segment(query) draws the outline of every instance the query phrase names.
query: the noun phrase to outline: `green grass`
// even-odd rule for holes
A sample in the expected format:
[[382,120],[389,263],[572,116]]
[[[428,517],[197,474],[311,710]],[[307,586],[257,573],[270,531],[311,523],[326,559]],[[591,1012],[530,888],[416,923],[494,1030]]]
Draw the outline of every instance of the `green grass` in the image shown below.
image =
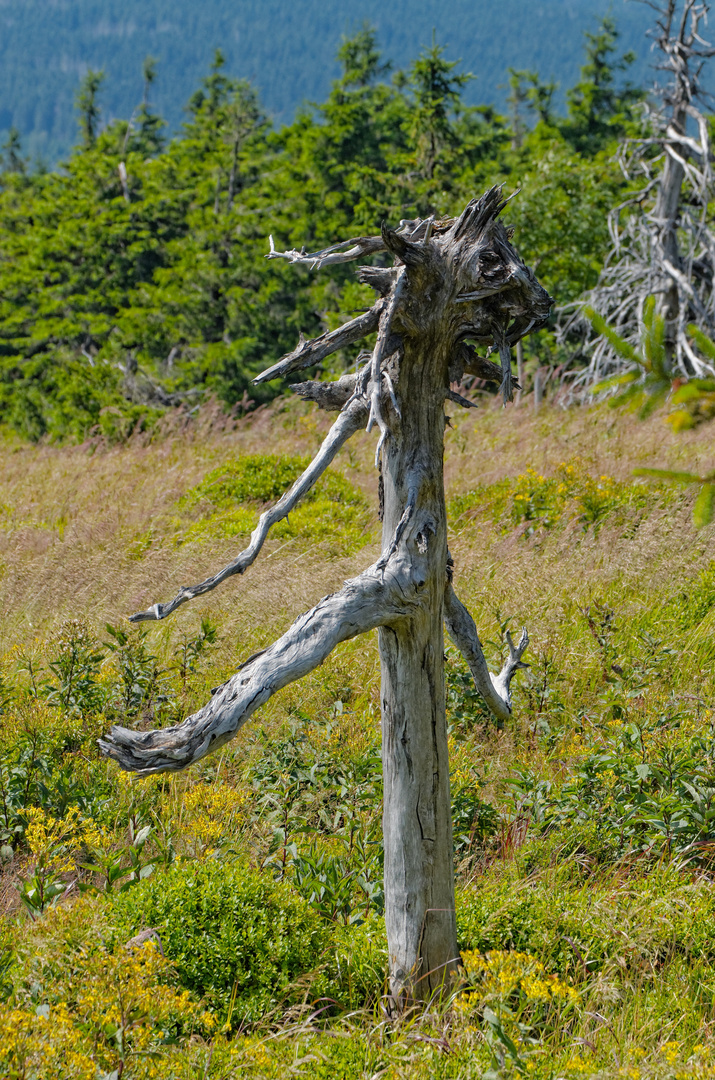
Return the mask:
[[[712,888],[715,851],[714,585],[713,528],[694,529],[688,492],[634,481],[630,469],[645,462],[699,468],[712,452],[708,427],[676,437],[657,416],[640,426],[605,409],[571,412],[485,409],[478,418],[457,416],[447,441],[446,468],[456,587],[474,613],[492,670],[500,663],[507,629],[529,625],[531,667],[515,683],[513,722],[499,727],[488,715],[456,651],[447,649],[448,710],[462,980],[439,1005],[392,1022],[384,1012],[386,957],[383,922],[378,657],[373,637],[346,643],[309,677],[277,694],[231,744],[184,775],[136,780],[98,758],[94,740],[113,721],[154,727],[189,714],[246,656],[268,644],[296,615],[374,558],[377,524],[372,441],[361,435],[245,576],[157,627],[138,632],[120,619],[232,558],[259,513],[299,474],[321,431],[301,404],[245,423],[231,436],[132,443],[95,454],[10,443],[4,447],[0,543],[3,657],[0,663],[0,859],[0,1060],[7,1075],[104,1076],[123,1063],[123,1077],[372,1078],[590,1077],[641,1080],[715,1076],[715,913]],[[125,942],[147,926],[158,931],[167,958],[123,949]],[[51,831],[77,806],[83,827],[70,843]],[[38,881],[72,887],[39,912]],[[131,1015],[117,1018],[121,1000],[133,1002]]]

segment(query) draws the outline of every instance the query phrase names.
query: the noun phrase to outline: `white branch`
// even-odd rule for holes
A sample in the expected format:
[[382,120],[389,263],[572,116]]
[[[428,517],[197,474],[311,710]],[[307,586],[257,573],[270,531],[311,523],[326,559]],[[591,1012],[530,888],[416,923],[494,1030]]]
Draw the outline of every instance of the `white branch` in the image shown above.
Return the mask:
[[303,247],[301,250],[293,249],[280,252],[276,250],[272,234],[269,238],[270,250],[265,258],[270,259],[281,258],[293,263],[307,265],[312,269],[319,269],[323,266],[345,263],[374,254],[385,249],[384,244],[381,237],[361,237],[348,240],[310,254]]
[[373,424],[377,423],[380,434],[375,456],[376,468],[383,444],[389,436],[389,430],[383,416],[381,404],[382,392],[382,362],[386,358],[387,346],[390,336],[392,318],[403,291],[406,279],[403,267],[397,280],[384,312],[381,316],[377,340],[373,351],[371,363],[371,383],[370,410],[367,425],[368,433],[372,428]]
[[[319,269],[324,266],[344,263],[372,255],[387,249],[383,236],[359,237],[350,239],[311,253],[307,252],[305,248],[282,251],[276,250],[272,234],[269,238],[270,250],[265,257],[269,259],[281,258],[290,262],[308,266],[312,269]],[[413,241],[430,235],[433,222],[432,219],[419,219],[401,220],[397,232]]]
[[129,620],[133,622],[163,619],[182,604],[214,589],[230,576],[243,573],[256,559],[272,526],[287,516],[294,508],[298,502],[312,487],[330,464],[344,443],[363,426],[367,413],[367,405],[364,395],[358,389],[354,397],[349,401],[332,426],[318,452],[307,468],[275,505],[261,515],[257,526],[252,534],[249,546],[230,563],[215,575],[194,586],[181,588],[174,600],[166,604],[156,603],[149,610],[132,615]]
[[117,761],[122,768],[142,775],[184,769],[233,738],[254,712],[269,700],[276,691],[299,679],[321,664],[339,643],[404,616],[411,610],[415,588],[411,583],[409,565],[396,558],[389,566],[376,564],[356,578],[347,581],[340,591],[324,598],[310,611],[300,616],[283,636],[266,649],[247,660],[230,679],[215,691],[213,697],[204,707],[177,726],[149,732],[140,732],[116,726],[98,743],[102,752]]
[[506,639],[511,653],[497,677],[489,672],[473,618],[456,595],[452,586],[449,582],[445,592],[444,618],[448,633],[468,664],[478,690],[488,707],[498,719],[505,721],[512,716],[510,683],[516,671],[527,666],[520,660],[529,643],[528,632],[523,628],[518,646],[514,646],[509,632]]

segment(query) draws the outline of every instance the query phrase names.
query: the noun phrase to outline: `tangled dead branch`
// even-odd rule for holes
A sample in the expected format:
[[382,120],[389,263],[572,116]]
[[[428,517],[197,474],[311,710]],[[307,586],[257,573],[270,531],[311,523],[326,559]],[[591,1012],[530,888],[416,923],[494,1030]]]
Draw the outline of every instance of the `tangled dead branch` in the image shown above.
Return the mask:
[[710,137],[707,119],[702,110],[707,98],[700,81],[704,63],[715,54],[715,48],[703,39],[709,4],[697,0],[644,0],[656,13],[655,28],[649,33],[660,58],[655,68],[668,76],[667,83],[654,87],[652,100],[643,104],[643,137],[624,141],[617,158],[627,181],[637,189],[608,216],[612,247],[597,286],[574,309],[561,312],[558,333],[563,342],[581,338],[580,354],[587,357],[587,366],[576,374],[572,384],[576,392],[584,392],[607,377],[628,369],[628,362],[616,353],[607,339],[595,333],[582,312],[585,307],[593,308],[625,340],[637,347],[642,332],[644,305],[649,295],[657,296],[657,312],[665,318],[666,354],[672,370],[686,377],[714,374],[710,361],[699,353],[688,328],[693,323],[708,336],[715,334],[715,236],[711,228],[708,205],[713,193]]

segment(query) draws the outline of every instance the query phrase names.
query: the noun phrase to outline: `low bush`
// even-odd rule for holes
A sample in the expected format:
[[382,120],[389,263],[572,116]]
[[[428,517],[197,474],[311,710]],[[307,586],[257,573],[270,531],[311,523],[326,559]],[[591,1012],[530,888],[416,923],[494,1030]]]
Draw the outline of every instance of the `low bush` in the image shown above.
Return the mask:
[[318,915],[289,885],[275,882],[269,875],[256,873],[240,863],[213,859],[198,863],[184,863],[144,881],[114,901],[112,917],[123,940],[148,927],[158,929],[167,958],[175,962],[181,985],[203,996],[222,1017],[234,1023],[257,1021],[277,1006],[302,1000],[306,993],[305,976],[317,970],[324,961],[330,937]]
[[[199,509],[200,518],[181,530],[181,542],[200,540],[207,536],[231,537],[250,533],[257,523],[259,512],[286,492],[309,464],[310,458],[281,455],[246,455],[225,463],[211,471],[179,500],[179,511],[190,512]],[[289,516],[273,528],[275,538],[305,537],[320,541],[335,541],[340,553],[348,553],[368,541],[371,518],[366,498],[338,473],[329,469]]]
[[552,529],[572,521],[578,522],[586,533],[590,528],[596,533],[608,518],[615,524],[624,524],[664,496],[663,489],[649,489],[644,483],[623,483],[607,475],[593,477],[582,460],[560,463],[553,476],[543,476],[531,467],[518,476],[475,488],[450,500],[448,514],[453,528],[463,528],[476,514],[486,514],[500,523],[505,531],[518,527],[525,536]]

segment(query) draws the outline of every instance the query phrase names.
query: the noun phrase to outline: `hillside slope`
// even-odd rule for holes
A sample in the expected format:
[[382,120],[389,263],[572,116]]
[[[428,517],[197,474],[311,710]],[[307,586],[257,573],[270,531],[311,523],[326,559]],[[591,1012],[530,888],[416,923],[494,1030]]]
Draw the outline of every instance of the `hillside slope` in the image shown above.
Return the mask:
[[640,5],[606,0],[552,0],[525,4],[522,0],[506,0],[497,6],[485,0],[452,0],[451,4],[429,0],[398,0],[390,6],[367,0],[346,5],[340,0],[261,0],[201,0],[155,0],[150,4],[129,0],[26,0],[21,4],[0,0],[0,136],[13,125],[20,131],[30,153],[52,163],[67,153],[77,137],[72,98],[86,68],[105,69],[107,77],[103,100],[106,118],[128,117],[142,99],[141,64],[149,53],[159,58],[159,75],[155,91],[156,106],[174,131],[182,120],[182,109],[206,71],[217,46],[226,53],[230,73],[250,79],[259,89],[266,108],[279,122],[288,122],[301,102],[323,100],[337,71],[334,57],[342,35],[353,31],[366,19],[377,27],[384,54],[398,66],[408,64],[430,40],[433,29],[450,54],[478,77],[469,90],[467,101],[504,104],[508,66],[531,69],[568,87],[577,79],[584,30],[595,30],[599,17],[611,10],[621,30],[623,49],[635,49],[640,59],[633,77],[646,79],[648,10]]
[[[122,644],[124,616],[215,570],[242,546],[261,506],[316,447],[327,424],[309,405],[279,401],[235,422],[206,409],[193,424],[113,448],[97,444],[62,448],[7,441],[0,446],[0,1010],[0,1073],[23,1076],[68,1060],[81,1080],[121,1068],[126,1076],[333,1080],[476,1080],[519,1076],[646,1080],[712,1077],[715,1056],[713,846],[715,842],[715,726],[712,709],[715,626],[715,525],[696,531],[688,492],[632,479],[633,465],[710,470],[714,423],[674,436],[657,415],[642,423],[609,408],[534,411],[529,400],[505,411],[486,398],[478,412],[455,415],[445,440],[448,508],[456,587],[473,612],[491,664],[498,664],[506,629],[529,625],[531,667],[516,679],[514,720],[500,729],[487,715],[458,656],[447,647],[448,706],[462,980],[448,1002],[393,1026],[383,1009],[385,954],[381,918],[379,672],[375,635],[346,643],[306,679],[277,693],[231,744],[184,775],[131,780],[98,757],[95,740],[112,720],[151,727],[189,713],[251,653],[266,646],[296,615],[370,562],[379,548],[372,436],[357,435],[313,499],[281,526],[249,573]],[[149,926],[159,933],[166,955],[121,946]],[[119,1041],[109,1019],[129,1000],[134,1018]],[[56,907],[38,897],[39,879],[67,890]]]

